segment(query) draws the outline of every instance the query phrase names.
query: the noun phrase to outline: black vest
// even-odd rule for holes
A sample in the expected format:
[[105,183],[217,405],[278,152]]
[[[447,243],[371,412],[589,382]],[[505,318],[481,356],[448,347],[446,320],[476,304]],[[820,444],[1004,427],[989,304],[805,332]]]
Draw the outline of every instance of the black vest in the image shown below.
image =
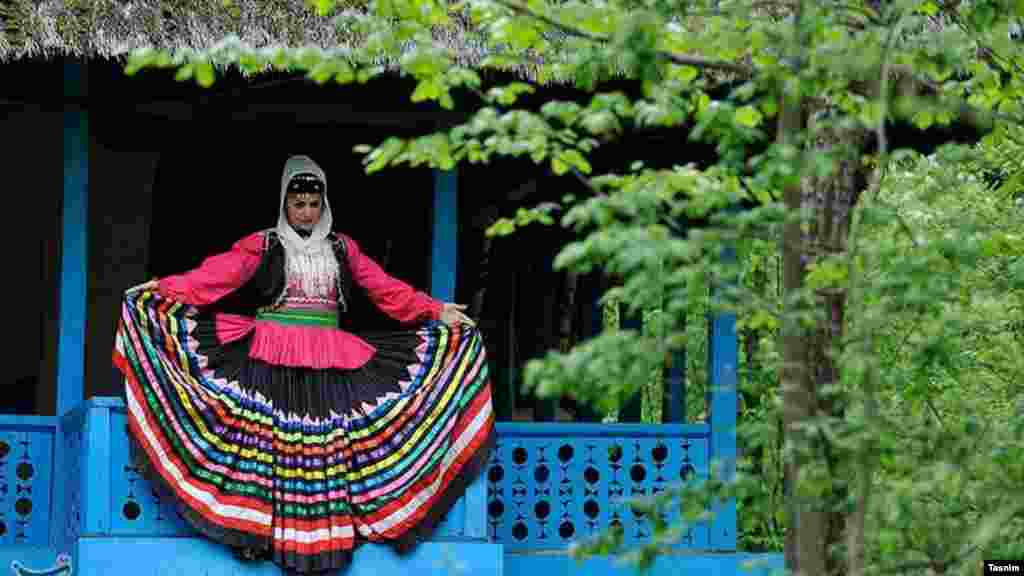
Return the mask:
[[[263,232],[264,241],[260,264],[252,277],[242,286],[208,307],[211,312],[217,312],[253,316],[262,308],[273,308],[281,304],[286,294],[285,250],[275,229],[271,229]],[[346,245],[342,237],[332,232],[327,236],[338,264],[339,326],[351,300],[352,294],[352,276],[348,262]]]

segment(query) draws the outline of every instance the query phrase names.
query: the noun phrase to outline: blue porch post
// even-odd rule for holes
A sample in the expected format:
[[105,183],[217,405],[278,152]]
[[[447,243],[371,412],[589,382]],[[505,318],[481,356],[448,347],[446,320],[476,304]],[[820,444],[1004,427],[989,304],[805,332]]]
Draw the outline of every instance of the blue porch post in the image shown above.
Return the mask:
[[448,171],[434,170],[434,193],[431,254],[431,295],[435,298],[449,302],[454,301],[456,280],[458,219],[457,206],[457,172],[453,170]]
[[[431,253],[431,294],[434,298],[447,302],[454,302],[457,270],[458,238],[457,171],[434,170]],[[471,487],[463,498],[452,507],[447,518],[450,534],[473,539],[486,537],[486,519],[483,515],[486,507],[486,496]]]
[[[61,417],[83,401],[84,349],[86,306],[87,253],[88,163],[88,115],[84,109],[66,109],[63,116],[64,165],[60,288],[56,415]],[[85,68],[81,63],[69,62],[64,65],[64,97],[78,98],[84,96]]]
[[[737,386],[738,340],[736,330],[736,315],[732,313],[718,313],[710,319],[708,344],[709,400],[711,434],[709,452],[709,462],[720,464],[723,480],[731,481],[735,473],[737,450],[736,430],[738,405]],[[709,541],[711,549],[722,550],[735,550],[737,538],[737,512],[735,499],[714,505],[713,510],[715,516],[710,528]],[[722,252],[722,261],[731,261],[736,258],[735,249],[731,247]],[[717,287],[713,286],[712,299]]]
[[[68,458],[76,458],[81,455],[66,453],[60,419],[84,401],[84,368],[87,271],[88,169],[89,146],[88,141],[88,112],[78,105],[66,106],[63,116],[63,158],[64,172],[63,187],[61,247],[56,406],[57,428],[54,445],[54,463],[58,471],[54,476],[53,503],[51,509],[50,540],[54,545],[65,546],[70,544],[64,540],[66,508],[66,486],[59,482],[62,476],[58,473]],[[80,101],[87,95],[87,66],[83,63],[68,60],[63,67],[64,98]]]

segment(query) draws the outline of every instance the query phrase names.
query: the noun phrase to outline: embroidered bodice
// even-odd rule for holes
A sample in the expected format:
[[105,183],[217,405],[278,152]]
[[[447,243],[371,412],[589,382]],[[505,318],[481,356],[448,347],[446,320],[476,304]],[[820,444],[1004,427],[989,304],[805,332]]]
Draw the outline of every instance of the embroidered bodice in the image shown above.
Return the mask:
[[332,252],[322,251],[317,254],[297,254],[286,259],[286,290],[282,307],[288,309],[319,310],[333,311],[337,308],[339,300],[338,283],[339,266]]

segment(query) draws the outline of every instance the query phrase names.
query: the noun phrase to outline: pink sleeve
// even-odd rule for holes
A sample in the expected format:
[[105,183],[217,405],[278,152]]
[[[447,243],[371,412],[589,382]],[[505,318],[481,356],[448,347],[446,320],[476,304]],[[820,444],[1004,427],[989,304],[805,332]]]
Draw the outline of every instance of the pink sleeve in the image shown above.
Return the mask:
[[346,250],[354,280],[367,291],[371,300],[384,312],[396,320],[406,323],[424,319],[439,320],[443,303],[422,292],[417,291],[407,284],[386,274],[377,263],[362,253],[355,241],[345,235]]
[[263,247],[263,233],[255,233],[238,241],[230,251],[212,256],[204,260],[200,266],[186,273],[166,277],[160,280],[158,289],[161,295],[167,298],[190,305],[202,306],[211,304],[240,287],[252,277],[260,263]]

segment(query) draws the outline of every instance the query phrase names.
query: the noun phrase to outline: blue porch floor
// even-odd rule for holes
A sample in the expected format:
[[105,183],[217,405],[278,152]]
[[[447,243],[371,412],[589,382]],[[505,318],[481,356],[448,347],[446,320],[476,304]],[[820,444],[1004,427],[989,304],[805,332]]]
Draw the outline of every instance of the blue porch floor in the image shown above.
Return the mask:
[[[600,558],[578,563],[562,553],[502,552],[500,544],[428,542],[408,556],[399,557],[386,548],[372,545],[361,548],[351,567],[337,574],[349,576],[429,575],[440,574],[455,576],[563,576],[583,574],[590,576],[629,576],[637,572],[610,558]],[[283,573],[272,563],[243,564],[236,560],[222,547],[198,538],[84,538],[79,543],[73,561],[73,575],[86,576],[279,576]],[[693,552],[659,558],[649,576],[765,576],[782,573],[782,556],[777,554],[711,553]],[[0,545],[0,566],[10,566],[15,561],[32,570],[45,571],[55,566],[57,549],[16,545]]]

